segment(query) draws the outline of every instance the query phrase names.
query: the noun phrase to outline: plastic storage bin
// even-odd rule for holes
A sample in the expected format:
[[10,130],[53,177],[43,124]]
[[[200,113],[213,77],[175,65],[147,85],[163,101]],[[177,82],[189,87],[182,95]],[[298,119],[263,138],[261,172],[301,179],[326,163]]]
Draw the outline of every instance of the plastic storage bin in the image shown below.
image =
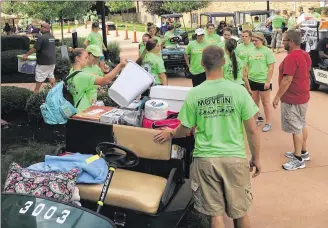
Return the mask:
[[191,88],[191,87],[170,86],[153,86],[150,91],[150,98],[153,99],[158,99],[163,100],[167,102],[169,106],[169,111],[178,112],[180,112],[180,110],[188,93]]
[[22,58],[23,56],[24,55],[19,55],[17,56],[18,60],[18,72],[24,73],[27,74],[35,74],[35,69],[37,64],[36,61],[36,56],[34,55],[30,55],[25,62]]
[[128,63],[122,71],[118,78],[115,81],[108,91],[108,94],[110,98],[122,107],[126,107],[140,95],[150,87],[154,82],[154,77],[141,67],[134,62],[129,60]]

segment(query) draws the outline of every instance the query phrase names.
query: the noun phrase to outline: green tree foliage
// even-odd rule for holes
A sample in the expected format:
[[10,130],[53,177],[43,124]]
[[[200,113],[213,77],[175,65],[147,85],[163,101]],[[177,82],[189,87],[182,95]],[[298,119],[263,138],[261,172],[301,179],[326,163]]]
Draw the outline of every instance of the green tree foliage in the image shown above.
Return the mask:
[[152,15],[157,14],[155,15],[160,15],[164,14],[171,13],[171,11],[169,11],[163,8],[164,1],[147,1],[143,2],[143,8],[145,8],[147,13],[151,14]]
[[108,6],[110,12],[121,12],[126,11],[130,9],[135,8],[135,3],[133,1],[129,0],[125,1],[112,1],[106,2],[106,6]]
[[[90,7],[95,4],[95,1],[32,1],[26,2],[17,1],[5,4],[5,8],[8,13],[11,9],[13,14],[19,14],[26,15],[30,17],[37,18],[43,20],[52,20],[58,18],[71,18],[80,17],[86,14]],[[62,31],[62,40],[63,38],[63,29]]]

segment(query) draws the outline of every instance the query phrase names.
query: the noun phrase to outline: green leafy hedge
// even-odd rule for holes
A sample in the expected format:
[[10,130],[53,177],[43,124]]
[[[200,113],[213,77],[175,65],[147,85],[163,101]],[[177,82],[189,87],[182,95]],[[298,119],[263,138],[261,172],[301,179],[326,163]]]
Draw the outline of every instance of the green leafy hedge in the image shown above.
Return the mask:
[[1,116],[8,114],[15,111],[24,111],[27,101],[32,94],[34,94],[30,90],[23,88],[12,86],[2,86],[1,89]]
[[25,110],[27,114],[29,121],[33,123],[38,123],[43,120],[40,108],[41,104],[45,102],[46,98],[47,95],[50,89],[50,87],[47,87],[42,90],[37,94],[35,94],[31,95],[25,104]]
[[30,39],[26,36],[16,35],[12,35],[8,36],[1,36],[1,51],[16,50],[25,50],[25,52],[29,50]]
[[[28,51],[25,50],[10,50],[6,51],[2,51],[1,54],[1,74],[5,74],[16,73],[18,72],[18,60],[17,55],[24,54]],[[0,45],[3,46],[3,44]]]
[[121,63],[120,62],[120,48],[119,43],[115,42],[109,42],[107,47],[109,55],[109,59],[115,64]]

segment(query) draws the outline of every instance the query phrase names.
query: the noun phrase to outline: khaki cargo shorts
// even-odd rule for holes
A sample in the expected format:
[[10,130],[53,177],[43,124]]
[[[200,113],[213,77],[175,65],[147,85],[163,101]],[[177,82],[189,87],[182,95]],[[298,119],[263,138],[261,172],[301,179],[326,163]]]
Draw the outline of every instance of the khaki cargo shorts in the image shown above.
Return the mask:
[[228,157],[222,157],[218,158],[194,158],[191,168],[191,185],[193,196],[195,209],[201,213],[211,216],[223,216],[225,212],[230,218],[237,219],[245,216],[252,202],[252,198],[249,166],[248,159]]
[[48,78],[54,78],[54,76],[55,64],[51,65],[36,65],[35,74],[35,80],[38,82],[43,82]]
[[282,130],[288,133],[297,134],[303,133],[302,132],[302,131],[306,124],[306,116],[308,105],[308,103],[302,104],[289,104],[281,102],[281,114]]

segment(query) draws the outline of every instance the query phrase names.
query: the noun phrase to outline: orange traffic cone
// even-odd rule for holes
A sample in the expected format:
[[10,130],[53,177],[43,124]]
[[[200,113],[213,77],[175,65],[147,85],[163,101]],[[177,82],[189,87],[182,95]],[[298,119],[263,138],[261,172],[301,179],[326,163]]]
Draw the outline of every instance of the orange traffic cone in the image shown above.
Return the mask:
[[129,40],[128,35],[128,27],[126,25],[125,32],[125,40]]
[[134,39],[133,43],[139,43],[137,40],[136,27],[134,24]]
[[68,30],[68,31],[66,32],[71,33],[70,28],[70,24],[68,20],[68,28],[67,26]]
[[116,37],[118,37],[119,36],[118,31],[118,27],[116,23]]

